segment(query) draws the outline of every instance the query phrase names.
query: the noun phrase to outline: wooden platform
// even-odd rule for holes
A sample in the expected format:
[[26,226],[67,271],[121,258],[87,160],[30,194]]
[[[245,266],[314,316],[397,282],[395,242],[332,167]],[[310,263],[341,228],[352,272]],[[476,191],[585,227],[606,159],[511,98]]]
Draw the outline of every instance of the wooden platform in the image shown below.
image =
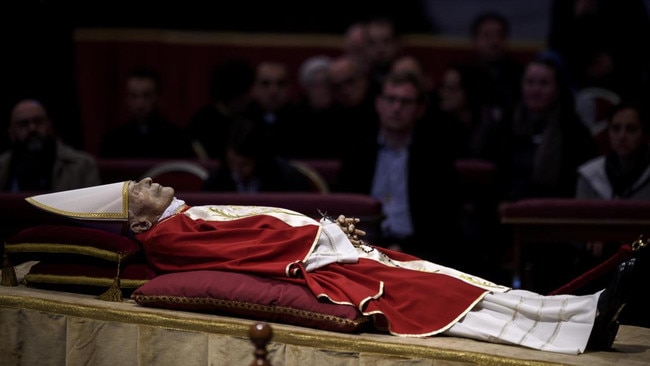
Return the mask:
[[[91,296],[18,287],[0,287],[0,327],[4,335],[0,338],[0,365],[36,364],[41,365],[77,365],[81,364],[104,365],[249,365],[253,359],[254,347],[248,338],[248,329],[256,320],[141,307],[129,300],[117,303],[98,300]],[[268,346],[270,363],[274,366],[363,365],[381,366],[386,365],[577,365],[599,366],[620,365],[633,366],[650,364],[650,328],[622,326],[615,341],[614,350],[609,352],[589,352],[575,356],[526,349],[522,347],[493,344],[454,337],[406,338],[380,334],[343,334],[275,323],[271,323],[275,335]]]

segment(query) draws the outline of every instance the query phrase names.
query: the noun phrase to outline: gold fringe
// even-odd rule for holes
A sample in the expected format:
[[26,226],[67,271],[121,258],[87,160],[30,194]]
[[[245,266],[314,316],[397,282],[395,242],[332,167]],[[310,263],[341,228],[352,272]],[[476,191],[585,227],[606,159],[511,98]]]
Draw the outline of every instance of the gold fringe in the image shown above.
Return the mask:
[[117,274],[113,282],[107,291],[97,297],[98,299],[107,301],[120,302],[123,300],[123,297],[121,289],[120,270],[121,254],[118,259]]
[[3,256],[2,270],[2,274],[0,284],[4,286],[18,286],[17,276],[16,275],[15,268],[11,265],[8,254],[5,253]]
[[98,299],[108,301],[119,302],[123,301],[122,292],[120,288],[120,277],[115,277],[114,281],[108,290],[102,294],[98,296]]

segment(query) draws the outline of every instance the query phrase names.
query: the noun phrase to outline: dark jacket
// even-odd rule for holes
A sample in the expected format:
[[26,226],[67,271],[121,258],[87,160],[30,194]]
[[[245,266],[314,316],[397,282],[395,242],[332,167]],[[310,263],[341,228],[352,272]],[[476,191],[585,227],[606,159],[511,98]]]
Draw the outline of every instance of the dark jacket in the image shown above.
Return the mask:
[[112,158],[194,158],[195,154],[188,134],[186,130],[176,125],[159,115],[155,115],[146,123],[130,122],[111,129],[102,140],[99,152],[99,157]]
[[[459,179],[454,163],[452,152],[444,149],[442,144],[438,143],[432,134],[417,130],[409,149],[408,174],[408,194],[414,235],[400,243],[404,251],[441,264],[449,263],[455,255],[453,246],[457,247],[460,236],[459,214],[460,210],[459,187]],[[380,147],[376,135],[353,142],[343,155],[338,184],[334,189],[338,191],[370,194],[377,160],[378,152]],[[379,244],[390,244],[393,238],[381,238]]]

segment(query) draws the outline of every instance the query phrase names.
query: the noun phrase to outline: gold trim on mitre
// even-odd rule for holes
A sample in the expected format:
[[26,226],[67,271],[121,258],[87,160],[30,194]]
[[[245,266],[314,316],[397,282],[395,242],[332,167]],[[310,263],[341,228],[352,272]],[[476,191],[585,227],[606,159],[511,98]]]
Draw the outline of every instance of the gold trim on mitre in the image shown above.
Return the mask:
[[26,201],[43,210],[56,214],[76,219],[106,221],[128,221],[128,190],[130,181],[114,183],[58,192],[27,197]]

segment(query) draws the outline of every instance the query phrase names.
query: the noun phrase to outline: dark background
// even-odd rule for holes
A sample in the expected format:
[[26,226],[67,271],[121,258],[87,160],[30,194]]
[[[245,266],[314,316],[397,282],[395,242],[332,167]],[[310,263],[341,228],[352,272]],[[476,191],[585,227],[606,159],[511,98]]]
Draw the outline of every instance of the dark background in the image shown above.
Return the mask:
[[[6,130],[11,106],[21,97],[32,96],[41,99],[46,105],[57,128],[65,141],[77,147],[82,147],[76,85],[74,32],[76,28],[104,28],[117,27],[220,31],[286,33],[318,33],[341,34],[350,23],[379,15],[385,15],[394,19],[400,33],[420,33],[466,38],[470,20],[480,11],[497,10],[510,19],[513,40],[544,42],[547,30],[551,0],[522,1],[518,0],[407,0],[397,1],[379,0],[375,1],[337,0],[324,1],[304,0],[254,0],[207,1],[97,0],[8,0],[0,3],[3,25],[3,46],[2,109],[4,113],[0,122],[0,152],[7,147]],[[646,6],[650,11],[650,0],[644,0]]]
[[263,1],[243,0],[227,1],[98,1],[14,0],[2,3],[5,28],[3,35],[5,39],[3,89],[3,114],[0,132],[0,151],[4,151],[8,145],[6,133],[11,108],[17,100],[27,96],[39,98],[45,103],[58,130],[65,141],[76,147],[82,147],[75,76],[74,53],[74,30],[78,27],[102,27],[157,28],[187,30],[288,33],[293,32],[342,34],[349,23],[376,15],[388,15],[395,20],[400,32],[431,33],[436,31],[426,19],[421,1],[372,1],[368,2],[348,1]]

